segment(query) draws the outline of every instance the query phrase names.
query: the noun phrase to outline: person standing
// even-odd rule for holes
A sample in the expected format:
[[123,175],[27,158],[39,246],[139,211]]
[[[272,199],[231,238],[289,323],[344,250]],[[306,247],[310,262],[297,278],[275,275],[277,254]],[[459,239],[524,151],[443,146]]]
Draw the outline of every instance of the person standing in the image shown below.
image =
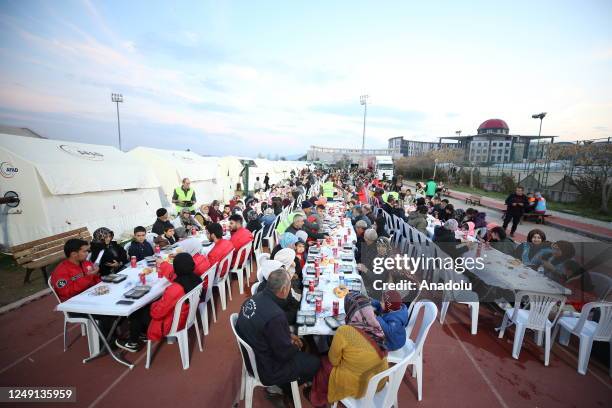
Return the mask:
[[507,208],[503,224],[503,229],[506,230],[511,220],[512,222],[512,226],[510,234],[512,238],[528,205],[528,200],[524,192],[524,188],[521,186],[517,186],[515,192],[510,194],[505,201]]
[[254,189],[255,193],[258,193],[262,188],[262,184],[259,177],[256,177],[256,180],[254,184]]
[[195,209],[196,197],[195,192],[190,186],[190,181],[187,177],[182,180],[182,185],[176,188],[173,194],[172,201],[175,205],[177,214],[180,214],[182,209],[188,209],[193,216],[195,213]]
[[426,184],[426,188],[425,193],[426,197],[430,199],[436,194],[437,185],[436,183],[433,179],[429,179]]
[[266,173],[264,179],[264,187],[265,191],[268,191],[270,187],[269,184],[270,180],[269,175],[270,174]]

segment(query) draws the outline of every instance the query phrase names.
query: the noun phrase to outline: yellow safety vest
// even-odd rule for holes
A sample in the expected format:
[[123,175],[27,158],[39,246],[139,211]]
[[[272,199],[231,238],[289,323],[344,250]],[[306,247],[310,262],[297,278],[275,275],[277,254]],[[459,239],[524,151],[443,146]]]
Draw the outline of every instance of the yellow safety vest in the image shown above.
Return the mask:
[[[191,200],[194,193],[194,191],[191,187],[185,194],[185,192],[180,186],[175,189],[176,193],[179,201],[189,201]],[[176,209],[177,213],[181,213],[180,212],[183,208],[187,208],[191,211],[195,211],[195,205],[190,206],[186,207],[177,204]]]
[[333,199],[334,197],[334,187],[333,182],[326,182],[322,184],[323,190],[323,196],[329,199]]

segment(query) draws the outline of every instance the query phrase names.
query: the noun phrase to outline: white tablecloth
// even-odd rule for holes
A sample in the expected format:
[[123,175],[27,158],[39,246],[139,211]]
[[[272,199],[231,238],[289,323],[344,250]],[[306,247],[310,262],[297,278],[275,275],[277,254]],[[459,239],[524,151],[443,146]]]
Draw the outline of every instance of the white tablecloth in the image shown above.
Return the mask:
[[[139,273],[144,269],[145,264],[142,260],[137,268],[128,268],[118,273],[129,277],[121,283],[109,283],[101,282],[94,286],[58,305],[57,310],[65,312],[117,316],[128,316],[135,311],[145,306],[162,295],[166,287],[170,285],[170,282],[164,278],[158,278],[155,271],[146,276],[146,284],[151,286],[151,290],[143,297],[134,301],[131,305],[119,305],[115,303],[120,300],[131,300],[122,295],[134,287],[140,285]],[[109,287],[109,293],[97,296],[93,294],[96,288],[103,285]]]

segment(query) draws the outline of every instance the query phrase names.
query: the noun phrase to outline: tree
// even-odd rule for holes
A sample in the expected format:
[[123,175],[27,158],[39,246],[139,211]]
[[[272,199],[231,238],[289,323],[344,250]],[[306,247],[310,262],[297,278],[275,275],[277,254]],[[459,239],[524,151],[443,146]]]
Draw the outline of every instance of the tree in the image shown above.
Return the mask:
[[[609,214],[608,204],[612,195],[612,144],[608,143],[600,143],[584,142],[583,144],[565,145],[553,145],[551,152],[551,159],[556,160],[567,158],[573,158],[573,166],[577,167],[578,174],[575,178],[580,181],[576,185],[581,184],[580,179],[585,185],[590,185],[589,192],[598,197],[600,201],[599,208],[602,213]],[[593,187],[596,191],[590,191]]]
[[435,179],[436,175],[437,165],[439,163],[444,163],[457,164],[463,160],[464,156],[464,151],[460,149],[452,148],[443,148],[436,150],[431,151],[427,154],[433,159],[434,165],[433,178]]

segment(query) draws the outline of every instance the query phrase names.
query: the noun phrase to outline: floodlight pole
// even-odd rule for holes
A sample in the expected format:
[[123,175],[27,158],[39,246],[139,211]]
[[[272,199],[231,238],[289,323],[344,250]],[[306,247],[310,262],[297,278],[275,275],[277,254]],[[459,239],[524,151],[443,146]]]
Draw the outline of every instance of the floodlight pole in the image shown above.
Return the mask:
[[364,149],[365,151],[365,141],[366,127],[367,107],[367,101],[369,97],[368,95],[361,95],[360,98],[360,104],[364,106],[364,118],[363,125],[362,146],[362,154],[365,154]]
[[122,94],[111,93],[111,98],[112,102],[116,103],[117,116],[118,134],[119,150],[122,150],[122,145],[120,127],[120,126],[119,103],[123,103],[123,98]]

